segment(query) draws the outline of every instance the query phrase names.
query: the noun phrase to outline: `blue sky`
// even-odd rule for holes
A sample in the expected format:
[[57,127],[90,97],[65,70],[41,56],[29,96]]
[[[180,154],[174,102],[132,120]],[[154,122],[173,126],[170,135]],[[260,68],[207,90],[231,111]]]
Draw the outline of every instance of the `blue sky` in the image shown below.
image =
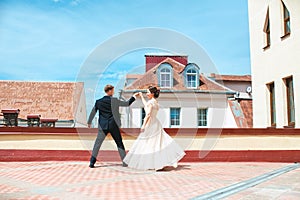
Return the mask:
[[[117,0],[112,1],[104,0],[33,0],[29,1],[19,0],[0,0],[0,80],[52,81],[77,81],[84,65],[92,53],[103,44],[113,38],[123,33],[137,29],[141,29],[150,27],[164,29],[183,35],[201,46],[215,65],[217,73],[226,74],[250,74],[249,32],[248,23],[247,0],[191,0],[187,1],[181,0],[129,0],[125,1]],[[103,95],[102,88],[107,83],[122,87],[125,73],[143,73],[144,59],[144,53],[160,53],[159,49],[149,49],[148,48],[133,51],[116,58],[110,63],[102,64],[102,55],[93,61],[94,69],[86,71],[92,75],[80,80],[85,82],[87,101],[87,108],[91,107],[95,98]],[[103,56],[108,56],[116,50],[112,45]],[[200,66],[202,73],[206,66]],[[190,57],[190,62],[197,62]]]
[[[0,79],[11,80],[64,81],[74,81],[83,63],[92,51],[99,45],[113,36],[133,29],[147,27],[155,27],[173,30],[187,36],[202,46],[215,64],[219,72],[223,74],[250,74],[249,38],[247,8],[247,0],[191,0],[187,1],[179,0],[146,0],[142,1],[138,0],[123,1],[119,0],[112,1],[80,0],[34,0],[30,1],[14,0],[0,0],[0,65]],[[144,65],[144,51],[125,56],[115,62],[118,66],[112,67],[113,71],[118,71],[111,78],[116,80],[125,73],[132,70],[135,66]]]

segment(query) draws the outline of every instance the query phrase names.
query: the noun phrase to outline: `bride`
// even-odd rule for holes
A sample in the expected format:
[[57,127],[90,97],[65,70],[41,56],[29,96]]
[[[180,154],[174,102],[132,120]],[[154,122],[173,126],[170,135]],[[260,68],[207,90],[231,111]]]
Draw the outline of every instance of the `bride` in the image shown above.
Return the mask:
[[143,124],[141,128],[141,132],[126,156],[123,161],[131,168],[142,170],[146,170],[151,169],[160,170],[167,166],[171,166],[176,168],[178,161],[186,154],[181,147],[165,132],[156,116],[159,109],[159,105],[157,99],[159,96],[160,91],[155,87],[150,86],[147,91],[148,103],[140,92],[140,96],[143,103],[146,114]]

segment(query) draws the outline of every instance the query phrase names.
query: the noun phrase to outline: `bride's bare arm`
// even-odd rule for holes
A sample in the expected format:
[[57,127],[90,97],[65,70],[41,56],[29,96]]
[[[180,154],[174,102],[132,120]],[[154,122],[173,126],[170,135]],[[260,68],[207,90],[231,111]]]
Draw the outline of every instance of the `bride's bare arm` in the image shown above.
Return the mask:
[[147,102],[143,96],[141,92],[139,93],[142,101],[145,107],[146,107],[147,103]]
[[148,110],[149,108],[149,111],[145,117],[144,120],[143,124],[141,128],[143,131],[148,124],[150,119],[150,118],[153,106],[152,104],[147,105],[149,106]]

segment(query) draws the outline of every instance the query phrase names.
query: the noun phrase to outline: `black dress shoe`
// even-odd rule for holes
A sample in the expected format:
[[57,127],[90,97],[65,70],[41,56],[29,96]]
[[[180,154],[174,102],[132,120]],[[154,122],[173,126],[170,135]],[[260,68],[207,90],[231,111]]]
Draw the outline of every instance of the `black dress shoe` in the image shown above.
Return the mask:
[[95,167],[92,163],[91,165],[90,163],[89,168],[95,168]]
[[123,167],[128,167],[128,166],[124,161],[122,164]]

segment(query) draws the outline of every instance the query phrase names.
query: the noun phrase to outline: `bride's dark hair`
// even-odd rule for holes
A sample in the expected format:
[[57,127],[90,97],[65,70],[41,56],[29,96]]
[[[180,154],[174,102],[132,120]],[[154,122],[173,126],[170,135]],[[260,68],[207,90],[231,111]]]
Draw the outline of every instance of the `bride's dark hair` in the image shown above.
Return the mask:
[[154,98],[158,98],[160,93],[160,90],[153,86],[149,86],[148,88],[150,92],[150,93],[154,94]]

